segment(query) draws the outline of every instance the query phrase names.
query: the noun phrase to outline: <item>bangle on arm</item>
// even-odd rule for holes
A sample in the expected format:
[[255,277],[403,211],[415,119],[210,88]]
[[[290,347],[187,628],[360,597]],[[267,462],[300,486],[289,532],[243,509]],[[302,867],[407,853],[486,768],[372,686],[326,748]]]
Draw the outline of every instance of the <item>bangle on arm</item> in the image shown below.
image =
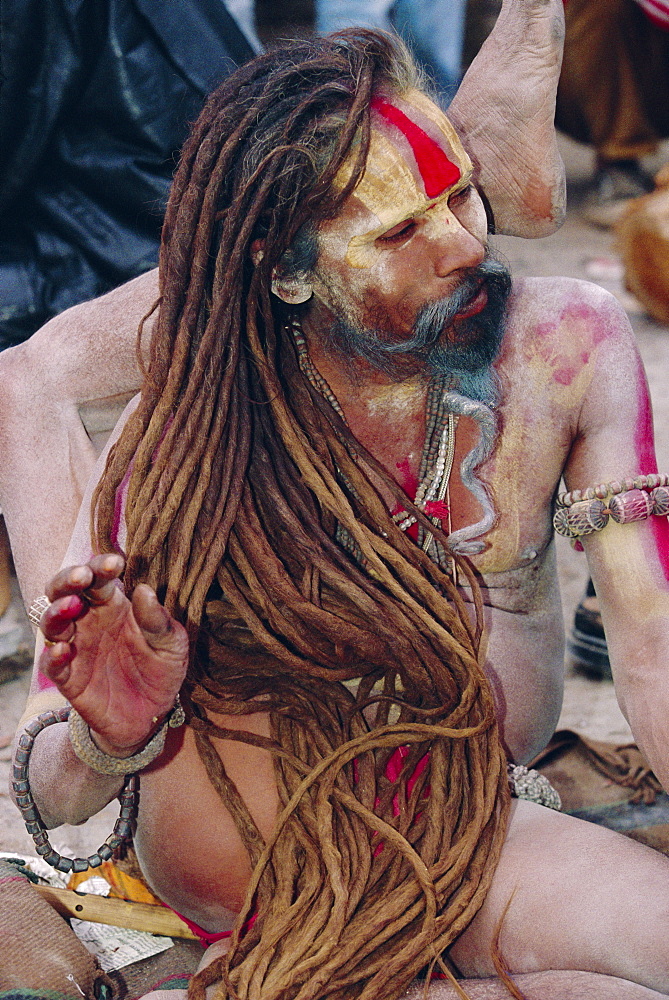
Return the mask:
[[138,800],[139,780],[136,774],[128,775],[119,798],[121,809],[112,833],[96,853],[86,858],[70,859],[59,854],[49,842],[47,832],[31,793],[28,775],[29,762],[35,738],[44,729],[51,725],[67,721],[70,713],[70,707],[43,713],[27,725],[19,739],[13,766],[13,786],[17,805],[22,814],[28,832],[32,836],[37,853],[51,866],[62,872],[83,872],[89,867],[98,867],[106,860],[110,860],[123,843],[130,838]]
[[175,705],[161,726],[142,750],[127,758],[114,757],[100,750],[91,738],[89,727],[74,708],[70,710],[68,725],[69,737],[76,756],[91,769],[103,775],[124,775],[137,772],[149,766],[160,754],[164,747],[168,728],[177,728],[185,722],[185,715],[177,694]]

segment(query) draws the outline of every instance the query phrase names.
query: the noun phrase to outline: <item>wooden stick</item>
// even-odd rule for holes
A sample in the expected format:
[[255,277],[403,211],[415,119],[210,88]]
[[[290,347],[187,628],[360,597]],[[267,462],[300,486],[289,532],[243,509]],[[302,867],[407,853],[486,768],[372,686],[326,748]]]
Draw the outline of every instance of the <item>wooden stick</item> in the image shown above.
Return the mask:
[[167,936],[197,940],[196,936],[174,911],[166,907],[91,894],[78,893],[74,890],[62,889],[44,885],[34,885],[38,892],[63,916],[107,924]]

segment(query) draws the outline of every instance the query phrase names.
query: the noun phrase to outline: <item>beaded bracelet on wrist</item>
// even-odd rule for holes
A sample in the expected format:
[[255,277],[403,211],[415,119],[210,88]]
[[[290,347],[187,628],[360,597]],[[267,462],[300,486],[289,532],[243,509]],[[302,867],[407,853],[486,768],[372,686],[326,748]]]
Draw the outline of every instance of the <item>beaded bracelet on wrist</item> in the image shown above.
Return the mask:
[[25,823],[28,833],[32,836],[37,853],[51,866],[64,873],[85,871],[90,867],[99,867],[103,861],[110,860],[120,848],[132,836],[132,822],[136,815],[139,787],[139,779],[137,774],[128,775],[119,798],[121,808],[112,833],[95,853],[86,858],[67,858],[58,853],[49,842],[47,832],[31,793],[28,775],[29,762],[35,739],[43,729],[54,724],[68,721],[70,706],[57,710],[43,713],[27,725],[19,739],[13,765],[13,786],[17,804]]
[[558,495],[553,524],[558,533],[571,539],[577,539],[603,529],[611,519],[620,524],[643,520],[653,516],[669,516],[669,476],[665,474],[651,474],[602,484],[583,490],[576,490]]

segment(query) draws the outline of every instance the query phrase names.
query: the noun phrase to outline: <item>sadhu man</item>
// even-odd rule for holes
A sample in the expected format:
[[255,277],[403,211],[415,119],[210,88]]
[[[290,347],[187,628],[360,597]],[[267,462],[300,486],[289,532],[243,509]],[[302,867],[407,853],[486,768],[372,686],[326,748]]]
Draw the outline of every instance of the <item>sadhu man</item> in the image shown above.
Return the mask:
[[554,497],[563,473],[570,493],[560,498],[558,525],[584,544],[606,619],[618,692],[637,739],[667,785],[667,605],[665,479],[655,474],[646,382],[625,315],[601,289],[567,279],[513,281],[487,249],[487,221],[469,157],[448,119],[425,94],[404,51],[389,37],[361,31],[291,45],[241,68],[211,97],[185,148],[167,212],[160,262],[160,302],[142,394],[129,409],[100,474],[78,525],[64,568],[48,584],[35,691],[56,710],[32,722],[16,755],[17,799],[42,851],[55,866],[72,867],[48,843],[47,827],[84,820],[121,793],[124,805],[115,834],[94,863],[133,830],[136,854],[152,891],[215,942],[189,991],[198,997],[215,981],[222,997],[400,997],[422,970],[441,972],[433,997],[505,998],[511,989],[534,1000],[646,998],[669,995],[669,861],[635,842],[557,812],[552,792],[517,768],[545,745],[555,725],[561,701],[562,630],[552,537]]

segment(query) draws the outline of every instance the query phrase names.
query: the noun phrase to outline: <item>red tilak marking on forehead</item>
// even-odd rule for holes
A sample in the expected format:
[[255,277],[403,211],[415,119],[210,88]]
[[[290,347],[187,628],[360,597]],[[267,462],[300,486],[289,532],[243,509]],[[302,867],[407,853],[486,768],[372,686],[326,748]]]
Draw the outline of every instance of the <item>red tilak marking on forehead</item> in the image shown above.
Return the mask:
[[459,168],[449,160],[445,153],[432,137],[406,116],[400,109],[376,96],[371,102],[371,108],[376,111],[387,121],[399,129],[409,142],[415,157],[425,188],[428,198],[436,197],[459,180],[461,175]]

